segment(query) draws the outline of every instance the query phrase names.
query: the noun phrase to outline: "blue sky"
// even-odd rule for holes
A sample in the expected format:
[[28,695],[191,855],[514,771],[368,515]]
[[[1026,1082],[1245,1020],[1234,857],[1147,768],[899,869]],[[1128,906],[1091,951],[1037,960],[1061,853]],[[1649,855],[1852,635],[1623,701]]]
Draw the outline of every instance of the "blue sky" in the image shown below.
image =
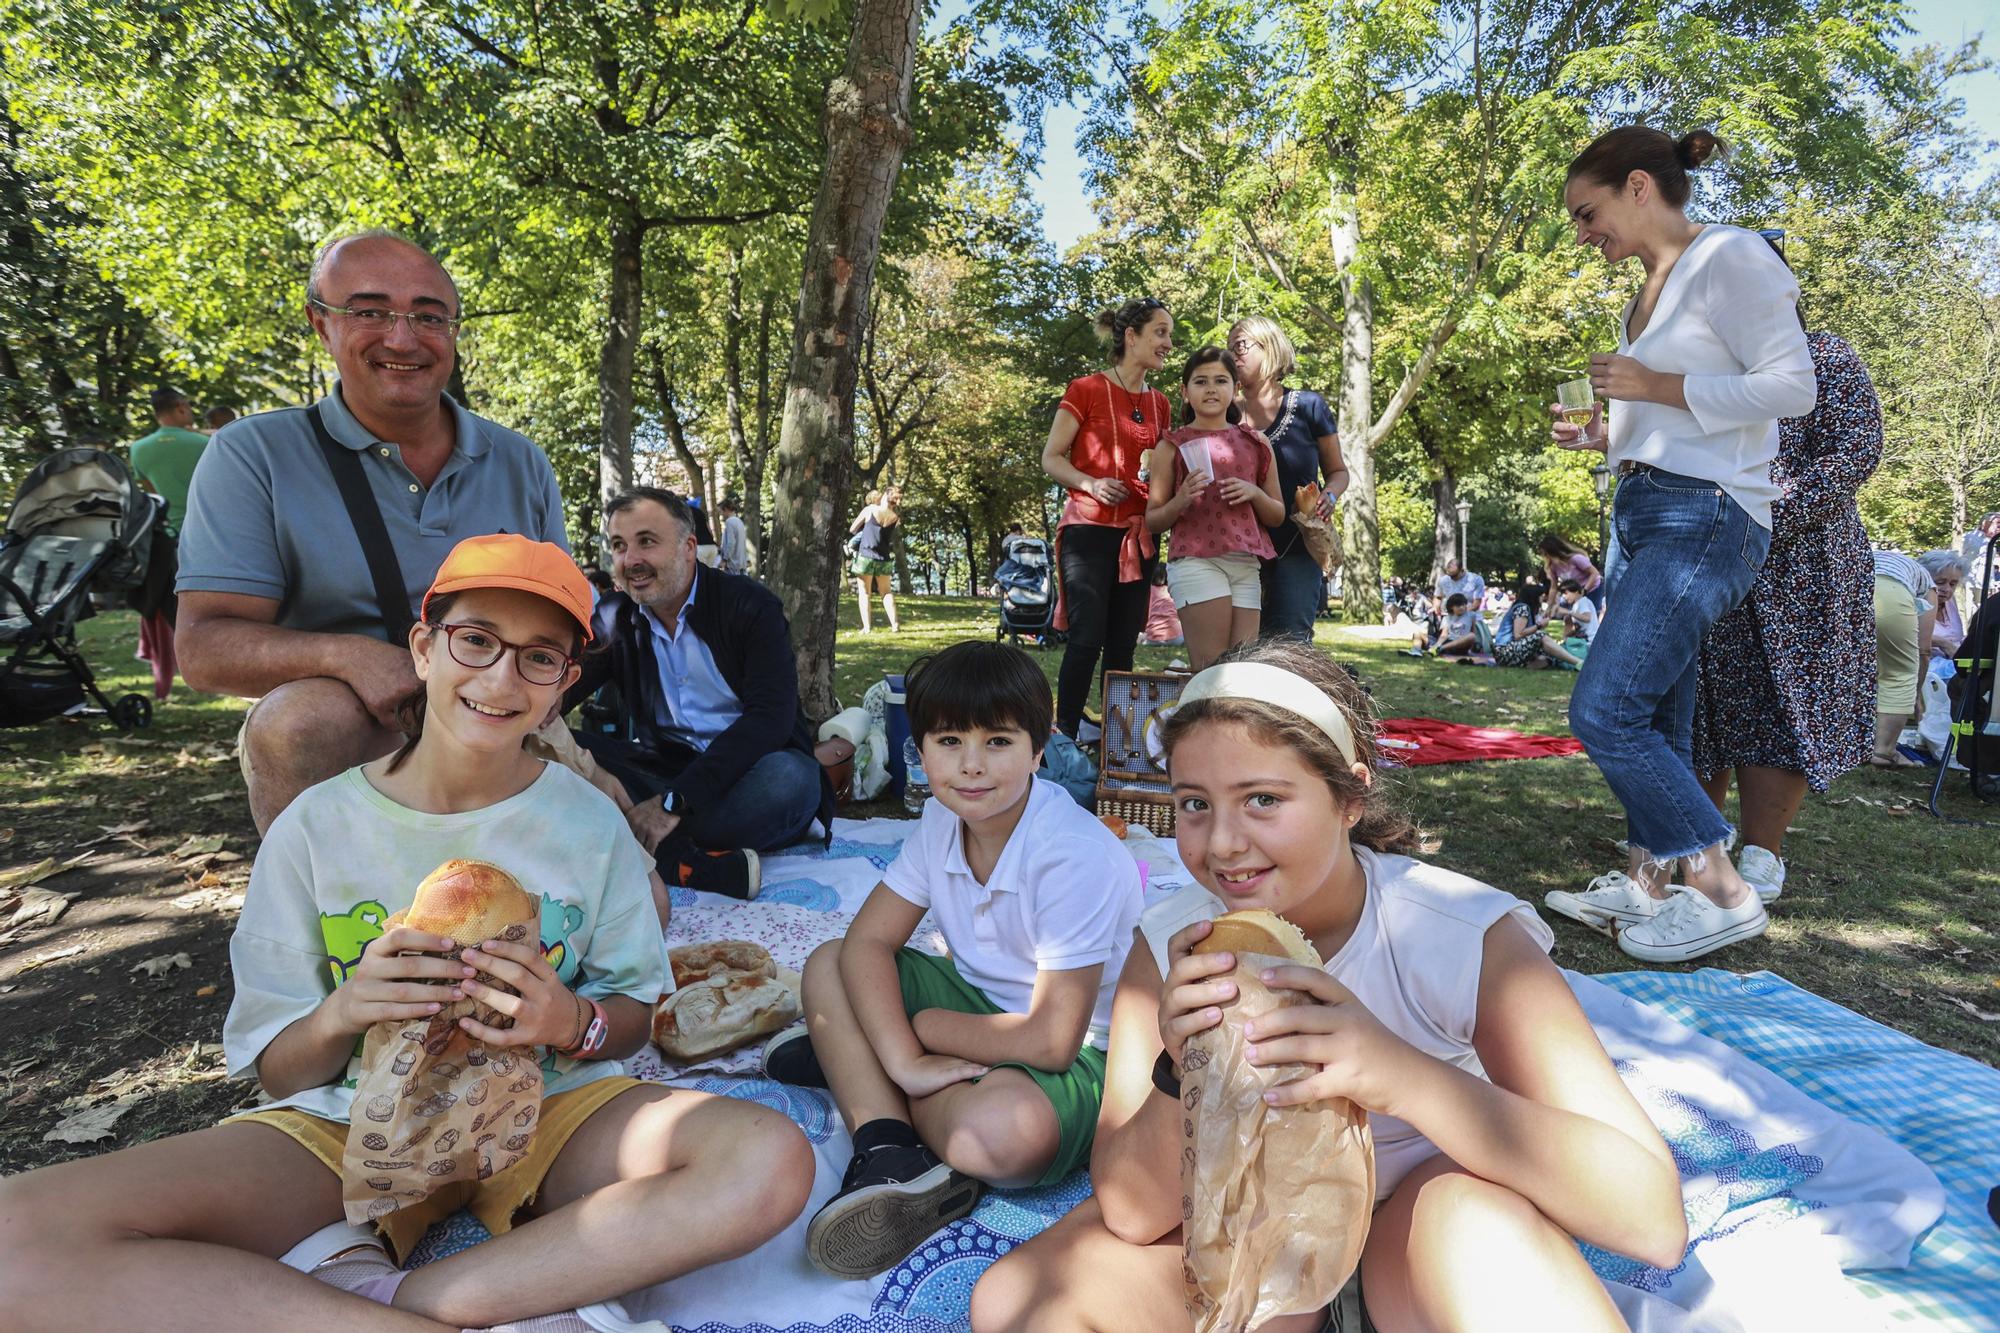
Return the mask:
[[[1076,106],[1055,107],[1044,121],[1046,144],[1042,169],[1038,175],[1036,196],[1042,207],[1044,231],[1061,252],[1095,225],[1083,184],[1083,164],[1074,147],[1081,116]],[[2000,59],[2000,20],[1996,20],[1992,0],[1915,0],[1909,13],[1913,31],[1902,43],[1908,50],[1927,43],[1950,47],[1984,33],[1983,48],[1989,58]],[[1967,119],[1980,137],[1990,141],[2000,140],[2000,69],[1960,79],[1957,90],[1965,102]],[[2000,169],[2000,150],[1988,149],[1987,165]]]

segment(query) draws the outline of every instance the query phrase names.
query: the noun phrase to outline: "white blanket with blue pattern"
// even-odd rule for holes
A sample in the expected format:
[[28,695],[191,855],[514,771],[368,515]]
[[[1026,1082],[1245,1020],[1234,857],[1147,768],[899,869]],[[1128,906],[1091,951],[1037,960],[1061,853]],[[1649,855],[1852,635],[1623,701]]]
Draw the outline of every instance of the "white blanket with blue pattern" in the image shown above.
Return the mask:
[[[1692,1243],[1680,1265],[1663,1271],[1584,1247],[1629,1322],[1645,1333],[1766,1328],[1870,1328],[1914,1313],[1953,1328],[2000,1328],[2000,1238],[1966,1224],[1956,1195],[1948,1224],[1966,1232],[1946,1253],[1917,1252],[1924,1280],[1882,1284],[1844,1277],[1842,1270],[1904,1268],[1947,1204],[1933,1169],[1889,1136],[1815,1101],[1788,1068],[1782,1078],[1731,1048],[1616,990],[1734,975],[1704,971],[1692,977],[1645,973],[1569,978],[1618,1069],[1664,1134],[1682,1170]],[[695,1069],[665,1066],[649,1051],[633,1073],[752,1100],[783,1110],[808,1135],[819,1160],[813,1196],[794,1226],[754,1254],[585,1312],[604,1331],[669,1328],[685,1333],[934,1333],[965,1329],[970,1289],[994,1258],[1044,1229],[1090,1192],[1083,1171],[1051,1189],[989,1193],[972,1216],[946,1228],[894,1270],[868,1282],[840,1282],[813,1271],[803,1253],[806,1218],[836,1190],[849,1152],[849,1139],[826,1094],[758,1079],[754,1048]],[[761,897],[747,905],[678,891],[670,943],[739,937],[763,943],[781,965],[798,968],[817,944],[839,936],[900,846],[907,821],[840,821],[832,844],[768,858]],[[1980,1087],[1993,1117],[2000,1118],[2000,1073],[1893,1034],[1906,1047],[1936,1057],[1926,1082],[1948,1076]],[[1148,899],[1189,882],[1170,844],[1135,832],[1129,846],[1146,870]],[[419,1263],[477,1241],[478,1225],[463,1215],[433,1231],[415,1260]],[[2000,1123],[1989,1123],[1980,1138],[1950,1145],[1952,1153],[1986,1154],[1986,1180],[2000,1184]],[[1863,1021],[1835,1005],[1806,996],[1833,1016]],[[1928,1158],[1944,1144],[1916,1143]]]

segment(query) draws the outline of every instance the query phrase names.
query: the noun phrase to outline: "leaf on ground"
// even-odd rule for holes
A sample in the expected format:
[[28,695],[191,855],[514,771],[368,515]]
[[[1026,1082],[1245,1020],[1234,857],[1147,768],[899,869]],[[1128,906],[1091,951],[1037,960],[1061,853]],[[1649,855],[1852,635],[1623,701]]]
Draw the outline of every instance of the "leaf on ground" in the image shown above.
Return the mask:
[[176,859],[187,859],[198,856],[212,855],[222,850],[226,839],[224,834],[215,834],[202,837],[191,837],[169,855]]
[[212,803],[230,799],[238,794],[233,788],[223,790],[192,798],[191,803]]
[[114,1136],[116,1123],[142,1099],[134,1097],[86,1109],[65,1118],[43,1137],[42,1142],[73,1143],[93,1143]]
[[23,964],[19,971],[23,973],[38,967],[82,954],[88,949],[85,944],[77,944],[33,957]]
[[161,955],[141,961],[129,969],[134,972],[143,971],[152,977],[157,977],[176,969],[192,968],[192,959],[186,952],[169,955]]
[[243,855],[226,849],[215,853],[209,858],[209,864],[226,864],[243,861],[245,859]]
[[218,990],[218,986],[214,984],[210,984],[197,988],[194,994],[199,998],[206,998],[215,995]]
[[121,735],[113,738],[114,743],[127,747],[152,748],[161,748],[170,743],[164,740],[125,735]]
[[55,872],[56,862],[54,858],[46,858],[32,865],[0,871],[0,893],[32,885]]
[[1947,996],[1946,999],[1952,1004],[1970,1014],[1982,1022],[1993,1023],[2000,1023],[2000,1013],[1987,1012],[1960,998]]
[[246,896],[240,891],[231,892],[218,878],[214,885],[207,885],[208,876],[204,876],[202,887],[182,894],[172,900],[174,906],[188,911],[199,910],[241,911]]
[[149,826],[149,821],[143,820],[138,820],[110,826],[98,826],[106,836],[121,836],[133,834],[146,830]]
[[37,887],[26,889],[9,923],[13,928],[31,924],[44,925],[54,924],[80,894],[74,893],[61,893]]

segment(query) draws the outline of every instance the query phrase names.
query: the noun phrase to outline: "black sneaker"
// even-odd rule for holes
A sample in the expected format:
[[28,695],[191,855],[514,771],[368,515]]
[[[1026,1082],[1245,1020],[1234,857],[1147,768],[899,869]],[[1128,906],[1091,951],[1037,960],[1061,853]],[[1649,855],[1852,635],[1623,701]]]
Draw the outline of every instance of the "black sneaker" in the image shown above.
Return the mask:
[[894,1267],[941,1227],[972,1212],[981,1193],[981,1182],[953,1170],[924,1147],[890,1146],[855,1155],[848,1168],[840,1191],[813,1215],[806,1234],[807,1256],[818,1269],[839,1279],[865,1279]]
[[720,851],[691,851],[661,868],[665,879],[692,890],[710,892],[742,900],[755,899],[761,887],[761,867],[758,853],[748,849]]
[[762,1070],[766,1077],[786,1085],[826,1089],[828,1084],[806,1027],[802,1022],[783,1029],[772,1037],[763,1049]]

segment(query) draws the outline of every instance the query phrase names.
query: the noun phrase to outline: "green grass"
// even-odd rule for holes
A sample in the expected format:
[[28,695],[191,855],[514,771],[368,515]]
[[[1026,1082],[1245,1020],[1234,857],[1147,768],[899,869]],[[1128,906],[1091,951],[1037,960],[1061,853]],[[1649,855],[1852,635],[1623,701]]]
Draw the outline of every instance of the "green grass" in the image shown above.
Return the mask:
[[[2000,1025],[1969,1012],[2000,1013],[2000,829],[1943,824],[1926,814],[1927,773],[1863,770],[1840,779],[1826,797],[1810,797],[1789,840],[1790,877],[1768,935],[1706,960],[1739,972],[1766,969],[1921,1039],[1993,1063],[2000,1059]],[[1589,759],[1575,758],[1426,767],[1389,775],[1390,785],[1439,844],[1432,859],[1536,903],[1549,889],[1576,886],[1620,861],[1613,842],[1623,836],[1623,818]],[[232,741],[242,702],[202,697],[179,688],[141,740],[161,745],[121,743],[107,725],[48,725],[0,732],[0,825],[38,823],[86,798],[100,824],[224,789],[237,779],[215,749]],[[1321,622],[1319,644],[1359,670],[1382,712],[1562,733],[1572,674],[1447,666],[1398,656],[1399,640]],[[904,632],[860,635],[851,598],[842,607],[837,689],[842,702],[857,703],[867,684],[963,637],[991,637],[996,618],[988,600],[900,598]],[[132,658],[135,622],[121,613],[85,625],[86,652],[112,694],[147,688],[146,668]],[[1607,940],[1553,917],[1559,962],[1586,973],[1628,970],[1635,964]],[[233,833],[247,825],[236,801],[188,807],[188,815]],[[1954,782],[1948,808],[1963,816],[2000,818],[2000,809],[1976,805]],[[1141,648],[1138,666],[1163,668],[1180,650]],[[1027,650],[1053,680],[1061,652]],[[19,844],[0,846],[0,864],[21,860]]]
[[[1890,1026],[1989,1063],[2000,1061],[2000,1021],[1984,1021],[1963,1007],[2000,1014],[2000,829],[1941,824],[1925,811],[1931,771],[1861,770],[1839,779],[1827,795],[1809,797],[1788,840],[1789,877],[1767,935],[1702,961],[1736,971],[1770,970]],[[1625,835],[1623,816],[1590,759],[1579,757],[1423,767],[1390,774],[1391,788],[1438,845],[1430,859],[1539,904],[1547,890],[1581,887],[1590,876],[1623,865],[1614,843]],[[1362,674],[1383,716],[1420,716],[1564,735],[1572,673],[1459,667],[1400,656],[1407,639],[1320,622],[1317,643]],[[843,703],[857,703],[868,683],[965,637],[991,637],[996,622],[992,603],[958,598],[898,598],[904,631],[860,634],[852,597],[843,602],[836,687]],[[1557,936],[1556,960],[1586,974],[1639,968],[1609,941],[1544,911]],[[2000,809],[1972,802],[1959,781],[1948,783],[1947,813],[2000,821]],[[1137,667],[1160,669],[1183,650],[1140,648]],[[1061,650],[1027,650],[1054,682]]]

